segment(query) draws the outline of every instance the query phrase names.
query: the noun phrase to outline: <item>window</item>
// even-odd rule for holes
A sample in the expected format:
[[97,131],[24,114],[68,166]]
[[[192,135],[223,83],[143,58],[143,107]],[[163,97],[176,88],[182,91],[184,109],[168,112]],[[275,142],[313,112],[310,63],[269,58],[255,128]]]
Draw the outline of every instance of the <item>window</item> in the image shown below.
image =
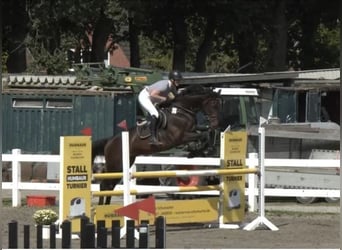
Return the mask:
[[46,108],[50,108],[67,109],[71,109],[73,108],[72,101],[71,99],[48,99],[46,103]]
[[15,108],[28,108],[39,109],[43,108],[52,109],[71,109],[73,108],[73,104],[72,99],[58,99],[30,98],[27,99],[23,98],[16,98],[12,99],[12,106]]
[[12,106],[16,108],[43,108],[44,104],[42,99],[22,99],[16,98],[12,100]]
[[233,127],[241,126],[243,121],[241,120],[240,103],[240,98],[235,96],[231,96],[224,98],[222,109],[220,117],[220,125],[222,129],[224,129],[228,126],[230,125]]

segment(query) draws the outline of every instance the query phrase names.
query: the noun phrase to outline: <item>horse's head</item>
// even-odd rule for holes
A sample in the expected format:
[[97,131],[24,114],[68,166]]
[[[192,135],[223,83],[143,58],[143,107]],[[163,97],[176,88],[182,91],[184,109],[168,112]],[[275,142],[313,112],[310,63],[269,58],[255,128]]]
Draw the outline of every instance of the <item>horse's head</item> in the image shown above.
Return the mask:
[[219,93],[215,92],[210,88],[205,88],[201,86],[191,86],[183,91],[175,100],[175,102],[177,105],[192,111],[195,112],[202,111],[208,118],[211,128],[217,128],[219,125],[219,114],[221,107],[221,98]]
[[207,95],[206,99],[205,97],[202,103],[202,110],[204,113],[208,118],[210,125],[211,128],[215,128],[214,129],[219,127],[219,115],[221,108],[221,98],[219,93],[213,92],[209,92]]

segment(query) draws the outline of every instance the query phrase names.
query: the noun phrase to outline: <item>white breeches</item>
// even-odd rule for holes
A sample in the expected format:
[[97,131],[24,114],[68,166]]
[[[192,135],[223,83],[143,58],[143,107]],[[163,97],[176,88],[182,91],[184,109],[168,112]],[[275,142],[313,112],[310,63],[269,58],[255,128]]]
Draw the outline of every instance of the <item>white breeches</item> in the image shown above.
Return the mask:
[[148,92],[145,87],[139,94],[138,99],[138,100],[142,108],[146,111],[152,116],[153,115],[158,118],[159,116],[157,109],[155,107],[151,101],[150,96]]

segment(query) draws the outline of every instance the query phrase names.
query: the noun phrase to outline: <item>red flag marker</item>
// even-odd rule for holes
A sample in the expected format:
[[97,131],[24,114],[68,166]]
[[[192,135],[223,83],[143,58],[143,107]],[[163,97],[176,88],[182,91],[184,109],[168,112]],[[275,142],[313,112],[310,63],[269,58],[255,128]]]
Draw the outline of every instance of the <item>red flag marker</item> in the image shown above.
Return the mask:
[[154,215],[156,215],[156,211],[155,200],[154,196],[150,196],[150,197],[144,200],[137,202],[139,209],[146,212],[150,213]]
[[91,136],[92,134],[92,129],[90,127],[86,127],[88,128],[85,128],[81,130],[81,134],[88,136]]
[[130,218],[134,220],[139,220],[139,208],[137,204],[135,203],[134,203],[127,206],[119,208],[114,211],[117,215],[121,216],[125,216]]
[[125,120],[121,121],[121,122],[117,124],[117,126],[127,131],[128,129],[127,122],[128,121]]
[[117,215],[124,216],[128,217],[135,220],[139,220],[139,210],[140,210],[156,215],[156,211],[155,200],[154,196],[150,196],[150,197],[144,200],[136,202],[124,207],[117,209],[114,211]]

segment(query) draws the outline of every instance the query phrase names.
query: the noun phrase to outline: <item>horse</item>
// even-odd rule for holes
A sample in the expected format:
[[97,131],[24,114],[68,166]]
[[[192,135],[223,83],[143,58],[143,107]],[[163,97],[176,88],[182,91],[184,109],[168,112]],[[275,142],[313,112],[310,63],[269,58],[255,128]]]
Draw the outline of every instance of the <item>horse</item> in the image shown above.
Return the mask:
[[[129,135],[130,165],[134,164],[135,156],[148,155],[166,150],[194,141],[203,139],[203,133],[199,132],[196,128],[197,123],[196,118],[196,113],[201,112],[207,117],[210,129],[216,129],[219,125],[219,114],[221,107],[221,101],[220,94],[208,88],[197,88],[196,91],[189,89],[184,90],[181,94],[177,95],[172,102],[162,105],[158,108],[160,115],[159,121],[161,120],[157,133],[161,145],[155,145],[151,144],[147,135],[143,136],[143,131],[149,131],[149,129],[143,130],[141,124],[128,129]],[[93,161],[97,154],[103,154],[105,157],[105,168],[104,172],[118,172],[122,171],[122,145],[121,134],[109,138],[96,141],[92,144],[92,157]],[[105,179],[100,182],[100,190],[113,190],[115,186],[119,181],[118,179]],[[111,197],[107,195],[105,204],[110,204]],[[100,196],[99,204],[102,205],[104,202],[104,197]]]

